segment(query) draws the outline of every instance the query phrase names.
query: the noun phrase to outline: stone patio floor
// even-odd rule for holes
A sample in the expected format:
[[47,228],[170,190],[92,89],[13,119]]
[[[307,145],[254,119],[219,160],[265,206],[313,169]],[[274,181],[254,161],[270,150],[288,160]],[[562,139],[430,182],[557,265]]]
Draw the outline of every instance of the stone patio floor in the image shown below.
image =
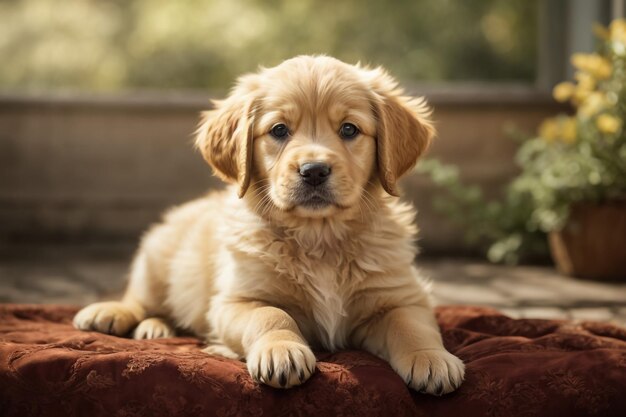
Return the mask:
[[[506,266],[492,265],[476,259],[441,258],[420,258],[417,263],[424,273],[432,279],[435,298],[438,304],[459,304],[488,306],[497,308],[512,317],[610,321],[626,327],[626,283],[612,283],[588,281],[558,275],[552,268],[539,266]],[[120,295],[125,285],[125,274],[131,255],[130,249],[119,250],[74,248],[22,248],[0,254],[0,303],[29,303],[84,304],[107,299],[114,299]]]

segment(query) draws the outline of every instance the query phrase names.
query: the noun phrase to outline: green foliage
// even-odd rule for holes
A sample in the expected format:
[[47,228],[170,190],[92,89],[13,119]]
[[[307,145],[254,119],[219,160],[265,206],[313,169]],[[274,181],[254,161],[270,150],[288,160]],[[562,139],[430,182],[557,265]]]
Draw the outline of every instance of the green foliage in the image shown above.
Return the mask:
[[493,262],[503,262],[511,264],[519,262],[521,257],[531,257],[545,253],[546,247],[545,237],[536,228],[530,227],[527,221],[529,214],[532,210],[532,201],[527,194],[518,192],[513,187],[509,186],[501,199],[487,200],[478,186],[465,184],[461,181],[458,170],[455,166],[443,164],[435,159],[427,159],[420,162],[416,168],[417,172],[429,176],[434,183],[446,191],[446,196],[437,196],[433,202],[434,208],[448,216],[452,221],[465,228],[467,242],[481,244],[485,241],[489,242],[487,257]]
[[25,89],[77,88],[92,90],[113,90],[127,88],[193,88],[226,89],[240,73],[256,70],[258,65],[271,66],[297,54],[329,54],[349,62],[361,62],[384,66],[402,80],[459,80],[478,79],[531,81],[534,77],[536,48],[537,0],[478,0],[469,2],[460,0],[441,1],[409,0],[378,1],[372,0],[179,0],[26,0],[16,1],[0,1],[0,88]]
[[545,120],[540,127],[538,136],[524,142],[518,150],[515,160],[522,172],[508,184],[501,199],[488,202],[484,199],[480,190],[473,186],[466,186],[460,181],[456,168],[431,160],[418,165],[418,171],[429,175],[434,182],[449,192],[445,204],[437,203],[438,208],[466,226],[469,239],[483,238],[492,243],[487,254],[491,261],[517,262],[520,256],[529,255],[545,247],[545,233],[561,229],[567,220],[571,209],[576,204],[600,203],[626,199],[626,132],[623,127],[626,116],[626,21],[619,20],[612,23],[610,30],[605,30],[599,54],[575,54],[571,60],[578,69],[576,74],[577,84],[566,82],[555,87],[554,96],[561,101],[570,100],[577,109],[574,116],[561,115]]

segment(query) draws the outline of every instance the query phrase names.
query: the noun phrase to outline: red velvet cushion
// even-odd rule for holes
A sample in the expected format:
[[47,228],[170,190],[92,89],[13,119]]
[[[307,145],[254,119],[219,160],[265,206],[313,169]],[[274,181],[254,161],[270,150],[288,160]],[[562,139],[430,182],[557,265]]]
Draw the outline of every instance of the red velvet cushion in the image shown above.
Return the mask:
[[490,309],[474,307],[442,307],[437,310],[447,348],[464,360],[467,366],[466,381],[457,392],[441,397],[413,393],[385,362],[364,352],[318,353],[317,373],[303,386],[287,390],[279,390],[257,385],[249,378],[244,363],[203,354],[200,350],[201,342],[189,337],[148,341],[138,341],[74,330],[70,322],[77,308],[60,306],[0,305],[0,415],[17,416],[39,415],[60,416],[173,416],[177,415],[260,416],[312,415],[457,416],[626,416],[626,330],[614,326],[597,323],[574,324],[570,322],[541,320],[513,320]]

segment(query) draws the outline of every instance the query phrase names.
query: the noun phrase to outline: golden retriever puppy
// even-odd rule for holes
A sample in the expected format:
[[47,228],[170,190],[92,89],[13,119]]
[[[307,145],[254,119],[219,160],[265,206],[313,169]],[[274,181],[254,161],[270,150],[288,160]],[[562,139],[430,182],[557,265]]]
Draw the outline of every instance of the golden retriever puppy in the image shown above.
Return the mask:
[[187,329],[208,341],[206,352],[245,360],[252,378],[271,386],[287,388],[304,383],[314,372],[316,360],[312,350],[364,349],[388,361],[409,386],[418,391],[439,395],[455,390],[464,378],[464,364],[444,348],[426,288],[413,263],[416,255],[414,209],[398,200],[397,179],[410,170],[429,144],[434,132],[424,100],[404,97],[396,82],[382,70],[349,65],[329,57],[300,56],[258,73],[242,76],[228,98],[215,104],[215,109],[204,113],[197,134],[196,144],[218,176],[233,185],[172,210],[145,235],[131,268],[129,285],[122,301],[97,303],[81,309],[73,321],[77,328],[123,336],[132,331],[136,339],[173,336],[174,328]]

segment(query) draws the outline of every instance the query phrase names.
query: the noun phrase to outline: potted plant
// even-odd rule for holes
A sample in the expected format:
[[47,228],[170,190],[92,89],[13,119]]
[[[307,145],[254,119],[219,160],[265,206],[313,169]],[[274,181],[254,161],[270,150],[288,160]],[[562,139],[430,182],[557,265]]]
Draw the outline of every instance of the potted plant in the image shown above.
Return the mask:
[[537,136],[522,143],[515,158],[522,171],[506,188],[502,199],[485,202],[479,189],[461,184],[455,168],[430,160],[418,166],[419,171],[429,174],[434,181],[448,190],[452,198],[438,202],[438,207],[465,224],[471,237],[484,237],[491,243],[487,254],[492,261],[517,262],[522,256],[540,252],[546,248],[546,236],[554,260],[560,272],[586,278],[609,279],[626,279],[626,130],[624,124],[626,116],[626,20],[616,20],[607,28],[599,27],[595,30],[601,41],[597,54],[573,54],[572,63],[576,68],[575,82],[564,82],[555,86],[553,93],[556,100],[570,102],[575,112],[571,115],[561,115],[545,120],[540,126]]

